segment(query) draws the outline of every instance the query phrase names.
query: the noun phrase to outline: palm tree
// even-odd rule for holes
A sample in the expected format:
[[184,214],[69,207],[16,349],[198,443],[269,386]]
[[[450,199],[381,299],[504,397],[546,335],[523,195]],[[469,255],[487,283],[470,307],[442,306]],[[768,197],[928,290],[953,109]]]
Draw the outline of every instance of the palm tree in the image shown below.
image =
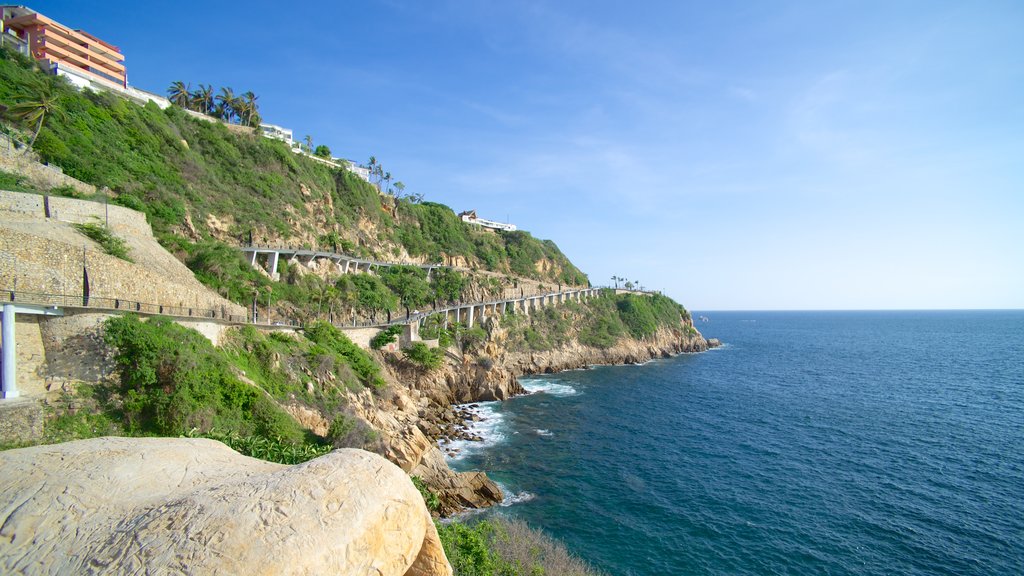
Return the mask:
[[29,126],[34,125],[33,134],[25,153],[32,148],[48,116],[64,117],[64,113],[59,101],[59,95],[53,91],[52,86],[49,82],[43,80],[34,83],[28,87],[28,91],[21,92],[15,97],[19,100],[8,108],[7,113],[15,119]]
[[402,197],[404,194],[405,187],[404,183],[400,181],[396,181],[394,185],[396,192],[396,197]]
[[256,102],[258,98],[252,91],[248,91],[242,95],[240,107],[242,113],[240,119],[244,125],[251,126],[254,117],[258,115],[258,106]]
[[384,180],[386,184],[387,188],[387,192],[389,193],[391,192],[390,185],[390,181],[392,180],[392,176],[390,172],[386,172],[384,176]]
[[200,112],[204,114],[209,114],[214,108],[214,102],[213,89],[212,85],[205,85],[200,84],[196,90],[190,93],[190,109]]
[[192,101],[192,95],[190,91],[189,85],[179,81],[175,81],[170,86],[167,91],[169,98],[172,103],[184,108],[189,108]]
[[307,152],[312,153],[313,149],[313,140],[312,136],[307,134],[304,139],[304,140],[306,144]]
[[214,98],[218,104],[218,110],[221,110],[221,118],[229,122],[237,115],[237,107],[238,100],[235,96],[231,88],[221,88],[221,93]]

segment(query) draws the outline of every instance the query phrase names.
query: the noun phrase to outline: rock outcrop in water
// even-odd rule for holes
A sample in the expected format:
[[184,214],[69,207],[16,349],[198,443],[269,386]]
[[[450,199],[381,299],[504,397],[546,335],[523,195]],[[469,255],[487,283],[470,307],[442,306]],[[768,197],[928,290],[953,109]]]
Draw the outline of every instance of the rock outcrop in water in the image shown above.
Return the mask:
[[103,438],[0,452],[0,573],[64,574],[91,573],[134,574],[356,574],[428,576],[452,574],[431,519],[416,488],[399,468],[377,455],[359,450],[339,450],[297,466],[284,466],[242,456],[216,441],[201,439]]

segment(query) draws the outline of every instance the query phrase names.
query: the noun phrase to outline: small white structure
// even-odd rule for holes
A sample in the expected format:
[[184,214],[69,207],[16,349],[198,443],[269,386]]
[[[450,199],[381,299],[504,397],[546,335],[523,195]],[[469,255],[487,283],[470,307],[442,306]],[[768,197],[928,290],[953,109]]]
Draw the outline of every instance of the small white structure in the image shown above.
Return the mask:
[[293,136],[293,130],[291,129],[276,125],[263,123],[260,127],[265,137],[282,141],[286,143],[291,147],[294,143]]
[[334,159],[337,161],[343,163],[348,170],[367,182],[370,182],[370,168],[358,164],[354,161],[345,159]]
[[505,223],[484,219],[478,217],[475,210],[470,210],[459,213],[461,220],[468,223],[477,225],[484,228],[506,231],[514,231],[518,229],[515,224]]

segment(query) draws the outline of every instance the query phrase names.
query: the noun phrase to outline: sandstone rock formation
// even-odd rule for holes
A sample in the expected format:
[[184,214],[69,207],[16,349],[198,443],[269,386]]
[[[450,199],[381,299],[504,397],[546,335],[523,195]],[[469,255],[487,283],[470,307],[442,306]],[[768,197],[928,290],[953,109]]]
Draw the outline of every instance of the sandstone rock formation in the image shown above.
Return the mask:
[[452,573],[422,498],[404,472],[379,456],[359,450],[339,450],[301,465],[283,466],[242,456],[216,441],[202,439],[104,438],[0,452],[0,574],[229,574],[448,575]]

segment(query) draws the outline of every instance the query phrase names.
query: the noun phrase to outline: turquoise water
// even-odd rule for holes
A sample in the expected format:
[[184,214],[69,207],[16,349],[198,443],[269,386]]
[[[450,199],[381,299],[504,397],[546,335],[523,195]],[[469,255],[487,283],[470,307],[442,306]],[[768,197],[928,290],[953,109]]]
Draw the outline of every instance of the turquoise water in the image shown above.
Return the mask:
[[728,343],[723,349],[635,366],[598,368],[524,380],[534,394],[482,407],[487,442],[466,447],[452,465],[460,469],[484,469],[511,494],[505,506],[491,512],[523,518],[566,542],[579,555],[613,574],[1024,574],[1024,312],[964,312],[748,313],[708,313],[700,331]]

